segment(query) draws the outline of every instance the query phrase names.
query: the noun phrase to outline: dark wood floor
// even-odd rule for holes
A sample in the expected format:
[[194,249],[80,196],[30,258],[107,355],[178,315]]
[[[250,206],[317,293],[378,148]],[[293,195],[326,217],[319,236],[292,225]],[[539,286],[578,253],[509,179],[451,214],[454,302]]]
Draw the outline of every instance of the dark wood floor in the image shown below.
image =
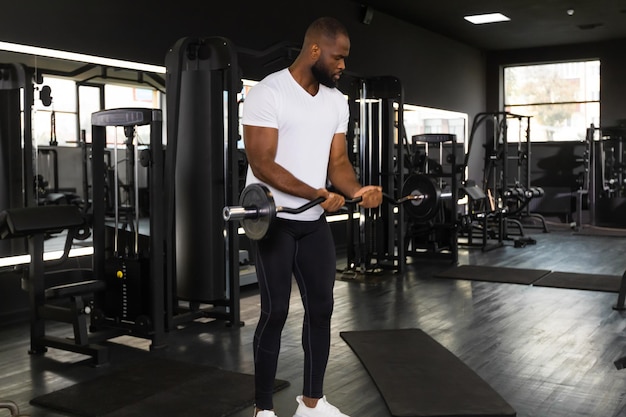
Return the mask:
[[[332,330],[332,346],[325,387],[328,400],[353,417],[384,417],[390,415],[374,384],[354,354],[339,336],[339,331],[381,329],[420,328],[456,355],[484,379],[523,417],[626,416],[626,370],[617,370],[612,361],[626,355],[626,313],[612,310],[618,294],[598,292],[434,278],[433,273],[451,267],[448,262],[427,262],[419,260],[404,274],[375,285],[336,281],[336,306]],[[17,401],[21,412],[35,417],[61,415],[29,404],[30,399],[112,371],[151,354],[146,340],[124,337],[115,341],[109,366],[92,368],[84,356],[52,349],[44,356],[29,356],[27,324],[0,328],[0,398]],[[626,271],[626,238],[582,236],[562,227],[547,234],[528,230],[537,241],[536,245],[516,249],[509,241],[504,247],[489,251],[461,248],[458,264],[488,265],[621,275]],[[170,335],[168,350],[159,353],[172,358],[247,373],[253,373],[251,346],[259,300],[255,287],[242,291],[241,313],[245,326],[231,329],[222,322],[194,322]],[[296,407],[295,396],[300,392],[302,354],[300,342],[301,307],[295,286],[291,312],[285,329],[278,378],[290,381],[291,386],[274,396],[279,417],[291,417]],[[252,408],[236,413],[234,417],[252,416]]]

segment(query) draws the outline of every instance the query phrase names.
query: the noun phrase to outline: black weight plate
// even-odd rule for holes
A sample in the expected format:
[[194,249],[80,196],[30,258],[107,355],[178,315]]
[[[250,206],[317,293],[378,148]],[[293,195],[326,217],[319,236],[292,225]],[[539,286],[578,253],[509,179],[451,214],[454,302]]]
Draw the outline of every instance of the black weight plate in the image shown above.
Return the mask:
[[419,222],[425,222],[433,218],[436,214],[439,208],[439,204],[440,192],[439,188],[433,179],[427,176],[419,174],[412,174],[407,177],[403,186],[402,193],[403,196],[414,195],[423,195],[424,198],[416,200],[409,200],[402,204],[406,212],[411,218]]
[[241,207],[250,208],[256,208],[258,215],[256,218],[243,219],[240,222],[245,232],[246,236],[252,240],[260,240],[266,235],[276,215],[275,203],[270,190],[265,186],[261,184],[249,184],[241,193],[239,202]]

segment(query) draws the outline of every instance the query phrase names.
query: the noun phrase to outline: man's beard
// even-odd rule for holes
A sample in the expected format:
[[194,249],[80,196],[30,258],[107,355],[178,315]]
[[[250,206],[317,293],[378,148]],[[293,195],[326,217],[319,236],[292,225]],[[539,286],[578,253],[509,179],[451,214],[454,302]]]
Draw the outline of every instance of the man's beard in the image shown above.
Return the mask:
[[318,82],[323,85],[330,88],[336,88],[338,83],[334,80],[332,75],[328,74],[326,70],[320,65],[320,61],[317,61],[311,68],[312,73]]

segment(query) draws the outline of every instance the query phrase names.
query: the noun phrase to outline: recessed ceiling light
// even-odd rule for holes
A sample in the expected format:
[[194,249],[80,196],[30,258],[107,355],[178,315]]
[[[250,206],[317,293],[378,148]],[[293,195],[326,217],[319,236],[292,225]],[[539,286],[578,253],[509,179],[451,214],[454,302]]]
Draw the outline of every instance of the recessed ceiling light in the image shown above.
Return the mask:
[[485,14],[465,16],[464,19],[474,24],[483,24],[499,22],[508,21],[511,19],[500,13],[491,13],[489,14]]
[[6,51],[60,59],[101,65],[127,69],[132,69],[141,71],[160,73],[166,73],[166,67],[134,62],[82,54],[32,46],[11,43],[0,41],[0,51]]

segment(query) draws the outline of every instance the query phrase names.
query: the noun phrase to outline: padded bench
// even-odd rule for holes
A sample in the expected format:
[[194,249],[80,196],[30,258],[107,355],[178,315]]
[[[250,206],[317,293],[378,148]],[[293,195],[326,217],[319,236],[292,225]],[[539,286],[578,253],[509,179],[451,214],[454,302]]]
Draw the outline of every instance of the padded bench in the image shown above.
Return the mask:
[[[45,353],[48,346],[92,356],[97,366],[108,362],[108,348],[90,342],[88,335],[88,319],[91,313],[90,302],[94,294],[105,289],[105,281],[91,279],[93,275],[91,269],[73,269],[50,272],[45,272],[45,266],[58,265],[67,259],[76,232],[85,225],[85,221],[77,206],[71,205],[48,205],[31,207],[8,209],[0,212],[0,239],[27,238],[31,260],[28,270],[28,276],[23,279],[22,286],[29,293],[30,315],[31,345],[30,353]],[[43,257],[45,235],[68,230],[62,257],[58,260],[48,262],[44,266]],[[44,323],[48,320],[73,324],[74,340],[46,335]],[[45,285],[54,278],[55,285]]]
[[53,206],[41,206],[6,209],[0,213],[0,238],[4,239],[20,237],[27,237],[37,234],[41,234],[81,227],[85,221],[77,206],[67,205],[57,205]]

